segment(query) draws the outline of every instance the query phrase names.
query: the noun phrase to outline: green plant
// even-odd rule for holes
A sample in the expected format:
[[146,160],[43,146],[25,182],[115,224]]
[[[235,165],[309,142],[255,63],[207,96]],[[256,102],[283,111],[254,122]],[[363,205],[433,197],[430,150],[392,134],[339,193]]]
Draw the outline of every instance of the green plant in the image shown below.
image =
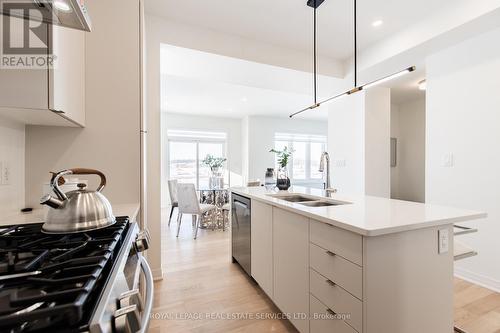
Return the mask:
[[285,146],[283,150],[270,149],[272,150],[268,151],[274,153],[277,155],[278,160],[278,164],[279,164],[281,168],[286,168],[287,164],[288,165],[290,157],[291,157],[293,152],[295,152],[291,149],[287,149],[289,148]]
[[201,162],[205,165],[209,167],[213,171],[223,166],[223,165],[227,160],[227,158],[219,157],[215,157],[209,154],[204,158],[205,159]]

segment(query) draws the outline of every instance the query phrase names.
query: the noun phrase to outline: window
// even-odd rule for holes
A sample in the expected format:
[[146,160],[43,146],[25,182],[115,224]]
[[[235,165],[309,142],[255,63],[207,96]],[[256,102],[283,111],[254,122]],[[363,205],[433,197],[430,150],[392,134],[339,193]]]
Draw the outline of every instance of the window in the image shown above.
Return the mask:
[[322,151],[326,151],[326,136],[283,133],[275,133],[275,149],[281,150],[286,146],[295,151],[294,152],[288,166],[288,169],[290,177],[295,183],[310,183],[322,183],[322,173],[318,171]]
[[[209,186],[210,169],[202,163],[203,159],[209,154],[218,157],[226,157],[226,133],[220,132],[208,132],[180,130],[167,130],[168,142],[168,174],[170,179],[176,179],[182,183],[193,183],[198,188]],[[227,170],[227,163],[226,161],[225,179],[225,183],[229,184],[229,174]]]

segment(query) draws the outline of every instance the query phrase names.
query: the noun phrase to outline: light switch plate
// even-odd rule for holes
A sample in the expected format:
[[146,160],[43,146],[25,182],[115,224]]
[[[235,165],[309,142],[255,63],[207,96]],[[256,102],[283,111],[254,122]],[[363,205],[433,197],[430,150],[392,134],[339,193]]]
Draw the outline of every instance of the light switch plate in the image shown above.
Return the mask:
[[445,167],[453,167],[454,165],[454,154],[452,153],[447,153],[443,155],[442,162],[442,166]]
[[3,185],[4,182],[3,177],[3,163],[4,162],[0,161],[0,185]]
[[438,253],[441,254],[447,253],[449,250],[449,240],[450,242],[449,235],[449,230],[447,229],[440,229],[442,230],[438,230],[438,243],[439,241],[438,248]]
[[3,185],[10,185],[12,176],[10,166],[8,161],[2,161],[1,164],[0,168],[1,174],[1,179],[0,183]]
[[344,159],[335,159],[333,165],[334,163],[334,167],[338,168],[342,168],[346,166],[346,160]]

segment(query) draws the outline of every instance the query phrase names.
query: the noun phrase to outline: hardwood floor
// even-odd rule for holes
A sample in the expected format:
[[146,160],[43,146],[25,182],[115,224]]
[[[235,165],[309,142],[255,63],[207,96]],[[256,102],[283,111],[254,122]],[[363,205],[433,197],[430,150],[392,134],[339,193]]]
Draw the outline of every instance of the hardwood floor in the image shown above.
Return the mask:
[[455,303],[454,301],[455,321],[456,325],[463,330],[469,333],[500,333],[500,294],[492,291],[459,279],[455,279],[454,287]]
[[[155,283],[155,293],[154,308],[149,332],[154,333],[164,332],[173,333],[181,332],[188,333],[196,333],[225,332],[230,333],[297,332],[289,322],[272,317],[279,313],[277,309],[256,284],[247,277],[237,265],[231,263],[230,248],[230,231],[199,230],[197,241],[192,239],[191,217],[184,217],[179,238],[175,237],[176,230],[175,213],[170,227],[167,227],[168,211],[164,210],[162,236],[164,279]],[[469,333],[500,333],[500,294],[496,293],[461,280],[455,279],[455,320],[458,325]],[[266,319],[254,319],[266,315]]]

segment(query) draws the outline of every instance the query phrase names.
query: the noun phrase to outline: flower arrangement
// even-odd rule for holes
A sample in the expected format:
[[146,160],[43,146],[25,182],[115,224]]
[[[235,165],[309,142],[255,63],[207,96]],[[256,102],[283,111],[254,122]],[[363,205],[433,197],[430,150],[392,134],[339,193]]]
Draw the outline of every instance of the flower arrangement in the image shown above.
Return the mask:
[[268,151],[276,154],[278,159],[278,163],[281,168],[286,168],[289,162],[289,160],[293,153],[293,150],[289,149],[285,146],[283,150],[270,149],[272,150]]
[[279,190],[287,190],[291,185],[290,180],[288,176],[287,166],[294,151],[285,146],[282,150],[271,149],[269,152],[275,153],[277,157],[277,161],[279,165],[280,169],[278,175],[276,185]]
[[209,154],[203,159],[202,163],[210,168],[212,172],[217,172],[219,168],[221,168],[227,160],[227,158],[219,157],[215,157]]

